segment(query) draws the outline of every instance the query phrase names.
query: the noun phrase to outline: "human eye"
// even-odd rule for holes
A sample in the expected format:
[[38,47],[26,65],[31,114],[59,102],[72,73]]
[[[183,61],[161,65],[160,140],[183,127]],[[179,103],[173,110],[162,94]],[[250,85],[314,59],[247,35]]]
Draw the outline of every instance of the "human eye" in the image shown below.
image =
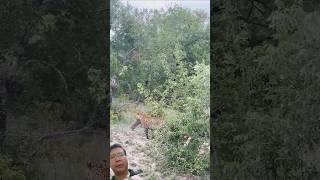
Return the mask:
[[118,153],[118,155],[117,153],[118,157],[124,157],[126,155],[123,153]]

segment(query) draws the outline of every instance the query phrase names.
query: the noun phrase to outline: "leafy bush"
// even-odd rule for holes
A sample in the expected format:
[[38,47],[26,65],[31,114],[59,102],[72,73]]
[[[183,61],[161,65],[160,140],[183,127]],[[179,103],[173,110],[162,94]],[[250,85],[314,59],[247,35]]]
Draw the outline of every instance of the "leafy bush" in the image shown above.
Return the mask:
[[[187,76],[182,70],[181,72],[184,76],[180,74],[180,81],[175,84],[175,89],[174,93],[181,98],[171,100],[171,106],[166,106],[173,108],[177,112],[177,116],[172,117],[172,116],[165,115],[166,124],[165,128],[156,132],[156,139],[155,141],[165,156],[165,164],[169,167],[173,168],[177,171],[205,175],[209,170],[209,125],[209,111],[208,113],[209,105],[209,65],[199,64],[195,66],[195,73],[191,76]],[[172,86],[168,86],[167,88],[172,88]],[[179,107],[183,104],[183,108]],[[207,143],[207,146],[202,146]],[[157,104],[161,104],[158,101]],[[172,81],[171,79],[167,81]],[[191,94],[194,96],[189,96]]]
[[113,110],[110,110],[110,122],[111,124],[115,124],[119,122],[121,118],[120,115]]
[[250,19],[256,18],[266,27],[259,40],[256,32],[262,32],[263,28],[255,26],[237,17],[247,14],[242,11],[247,1],[243,1],[242,5],[238,6],[227,1],[217,8],[223,8],[220,13],[216,13],[213,18],[215,27],[214,34],[217,38],[213,45],[214,62],[213,66],[213,82],[216,86],[212,98],[214,107],[224,106],[219,117],[213,120],[213,126],[211,139],[215,148],[212,154],[213,172],[215,172],[213,178],[226,180],[235,179],[258,179],[262,180],[277,179],[319,179],[319,156],[315,154],[319,151],[320,138],[319,131],[319,82],[319,50],[319,11],[307,13],[304,9],[304,2],[299,0],[295,1],[278,0],[273,2],[269,2],[261,6],[264,10],[264,16],[252,12]]
[[0,154],[0,179],[11,180],[24,180],[26,179],[23,173],[23,172],[13,165],[13,160],[5,156]]

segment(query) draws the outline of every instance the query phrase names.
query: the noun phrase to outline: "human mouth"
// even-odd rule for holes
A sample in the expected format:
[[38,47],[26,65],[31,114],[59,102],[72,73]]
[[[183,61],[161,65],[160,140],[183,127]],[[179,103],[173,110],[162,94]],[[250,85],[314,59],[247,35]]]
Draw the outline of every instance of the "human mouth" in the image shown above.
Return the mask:
[[121,168],[125,165],[121,164],[116,166],[117,168]]

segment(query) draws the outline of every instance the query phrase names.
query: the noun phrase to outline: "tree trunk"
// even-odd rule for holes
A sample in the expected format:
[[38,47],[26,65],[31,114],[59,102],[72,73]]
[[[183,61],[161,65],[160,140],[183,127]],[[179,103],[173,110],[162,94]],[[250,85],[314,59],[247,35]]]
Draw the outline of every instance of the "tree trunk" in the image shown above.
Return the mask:
[[5,137],[6,134],[7,118],[6,99],[7,94],[7,90],[5,80],[0,79],[0,152],[4,151],[3,150],[3,144]]

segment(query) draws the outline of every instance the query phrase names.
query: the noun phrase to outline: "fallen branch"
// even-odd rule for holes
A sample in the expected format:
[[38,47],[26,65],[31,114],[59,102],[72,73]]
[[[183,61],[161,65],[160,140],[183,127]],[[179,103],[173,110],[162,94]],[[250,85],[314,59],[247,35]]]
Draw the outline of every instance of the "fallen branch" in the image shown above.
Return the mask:
[[[77,129],[79,130],[64,131],[51,134],[42,137],[33,145],[41,144],[45,141],[51,139],[55,139],[61,137],[62,137],[79,134],[82,133],[93,133],[97,130],[90,130],[89,127],[85,127],[87,128]],[[40,150],[40,148],[38,148],[30,154],[28,159],[30,159],[36,156],[36,155]]]
[[89,128],[91,127],[86,127],[79,129],[75,130],[65,131],[57,132],[52,134],[46,135],[42,137],[38,140],[37,140],[35,144],[41,144],[46,140],[48,140],[54,138],[58,138],[63,136],[72,135],[83,133],[91,129]]
[[67,136],[74,135],[82,133],[92,133],[97,131],[90,128],[97,123],[97,120],[94,120],[96,115],[97,109],[97,105],[94,109],[94,112],[92,113],[88,122],[85,126],[79,129],[73,130],[66,130],[58,132],[57,132],[43,136],[33,143],[31,147],[39,147],[29,155],[27,159],[31,159],[32,158],[38,153],[40,149],[40,145],[45,141],[52,139],[54,139]]

